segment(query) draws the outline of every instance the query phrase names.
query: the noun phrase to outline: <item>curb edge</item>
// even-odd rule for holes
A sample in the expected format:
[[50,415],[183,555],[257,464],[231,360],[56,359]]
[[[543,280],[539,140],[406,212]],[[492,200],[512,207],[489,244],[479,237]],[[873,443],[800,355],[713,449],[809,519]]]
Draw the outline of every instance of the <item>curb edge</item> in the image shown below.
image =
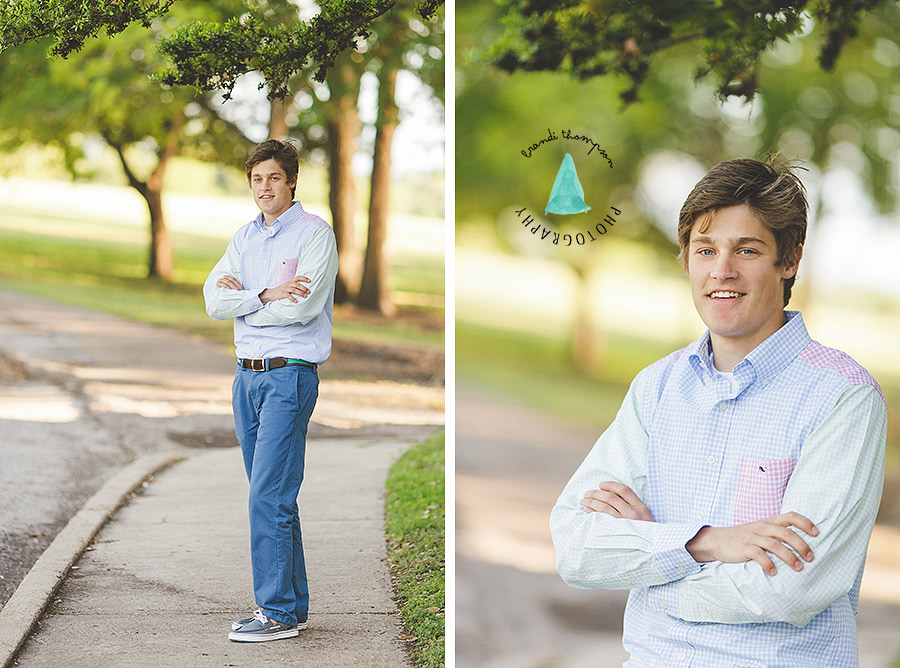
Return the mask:
[[72,565],[77,562],[98,532],[127,501],[127,497],[149,477],[184,459],[184,456],[169,453],[141,456],[116,474],[101,487],[68,522],[38,559],[0,612],[0,667],[9,668],[53,596],[65,580]]

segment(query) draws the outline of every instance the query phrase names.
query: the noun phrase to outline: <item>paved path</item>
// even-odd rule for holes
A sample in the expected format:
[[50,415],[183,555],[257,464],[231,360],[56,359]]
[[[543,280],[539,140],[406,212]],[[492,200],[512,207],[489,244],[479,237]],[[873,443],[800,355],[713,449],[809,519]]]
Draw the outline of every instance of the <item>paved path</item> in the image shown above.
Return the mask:
[[334,439],[313,442],[307,454],[308,472],[299,498],[311,589],[310,626],[296,639],[260,645],[233,643],[226,639],[232,620],[247,616],[254,610],[247,542],[246,483],[237,448],[202,452],[164,472],[103,529],[51,604],[35,638],[28,642],[19,657],[19,666],[55,668],[62,666],[120,666],[131,668],[285,665],[340,667],[358,665],[389,668],[406,665],[390,583],[383,531],[382,491],[387,469],[407,444],[393,440]]
[[[456,646],[457,668],[615,668],[628,658],[621,645],[622,616],[626,597],[623,592],[585,591],[568,588],[555,573],[555,558],[548,527],[550,510],[563,487],[592,445],[599,431],[578,427],[544,416],[515,403],[459,384],[456,399]],[[858,617],[861,668],[890,668],[900,651],[900,530],[877,526],[870,548]]]
[[[0,290],[0,353],[23,364],[30,377],[26,382],[0,385],[0,455],[17,460],[16,467],[0,467],[0,487],[22,492],[0,496],[0,531],[57,530],[99,489],[57,538],[77,524],[86,538],[82,514],[104,517],[116,509],[109,492],[124,469],[177,456],[183,459],[149,481],[103,528],[69,574],[17,659],[22,666],[237,666],[265,664],[312,666],[403,666],[406,661],[391,593],[383,534],[383,486],[389,465],[408,447],[438,429],[443,421],[442,389],[330,380],[323,366],[319,401],[310,428],[306,478],[299,498],[311,585],[310,628],[293,640],[247,646],[227,641],[230,622],[254,610],[248,553],[247,486],[230,416],[230,387],[235,362],[227,350],[183,333],[132,323],[113,316],[55,304]],[[0,613],[0,647],[27,618],[28,595],[43,589],[28,585],[49,579],[44,557],[61,552],[55,541]],[[65,542],[76,546],[59,573],[80,556],[79,540]]]

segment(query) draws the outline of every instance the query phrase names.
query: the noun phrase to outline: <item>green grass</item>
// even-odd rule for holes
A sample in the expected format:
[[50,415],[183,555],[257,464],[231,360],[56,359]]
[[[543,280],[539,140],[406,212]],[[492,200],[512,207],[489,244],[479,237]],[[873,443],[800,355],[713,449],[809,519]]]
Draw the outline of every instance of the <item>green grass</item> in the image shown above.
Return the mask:
[[577,372],[572,361],[571,345],[564,340],[486,328],[457,321],[455,338],[457,379],[460,384],[480,388],[517,399],[540,411],[566,420],[591,426],[611,422],[636,372],[673,350],[675,346],[614,336],[607,341],[604,362],[595,366],[589,374]]
[[[206,316],[201,289],[202,282],[225,248],[225,241],[189,234],[176,235],[176,277],[172,283],[146,278],[147,243],[86,239],[75,236],[60,236],[4,229],[0,217],[0,284],[24,293],[84,307],[106,311],[137,321],[190,331],[228,346],[232,338],[232,321],[214,322]],[[374,324],[351,319],[335,322],[335,338],[390,343],[412,343],[443,346],[443,332],[427,331],[410,326],[400,319]],[[430,295],[443,290],[442,271],[423,261],[422,266],[404,266],[396,283],[408,291],[420,290]],[[84,221],[69,220],[73,235]]]
[[387,482],[386,529],[391,567],[399,606],[405,627],[413,637],[410,646],[413,659],[419,668],[439,668],[444,666],[445,612],[445,473],[445,437],[443,433],[407,451],[392,467]]

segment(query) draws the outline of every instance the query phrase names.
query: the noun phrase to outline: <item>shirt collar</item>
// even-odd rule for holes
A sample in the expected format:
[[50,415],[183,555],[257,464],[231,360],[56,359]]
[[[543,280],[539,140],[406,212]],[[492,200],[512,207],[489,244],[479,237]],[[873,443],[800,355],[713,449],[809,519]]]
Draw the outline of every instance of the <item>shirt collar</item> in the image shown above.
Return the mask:
[[[811,341],[800,311],[785,311],[785,324],[748,354],[734,369],[736,379],[740,369],[746,365],[751,367],[756,379],[768,381],[787,367],[799,353]],[[688,347],[689,362],[701,381],[705,382],[707,378],[714,378],[714,371],[711,364],[711,341],[708,329],[701,338]]]
[[299,201],[294,201],[291,206],[274,221],[270,227],[265,224],[264,214],[260,212],[253,221],[258,230],[267,234],[273,235],[282,229],[287,229],[297,221],[304,212],[302,205]]

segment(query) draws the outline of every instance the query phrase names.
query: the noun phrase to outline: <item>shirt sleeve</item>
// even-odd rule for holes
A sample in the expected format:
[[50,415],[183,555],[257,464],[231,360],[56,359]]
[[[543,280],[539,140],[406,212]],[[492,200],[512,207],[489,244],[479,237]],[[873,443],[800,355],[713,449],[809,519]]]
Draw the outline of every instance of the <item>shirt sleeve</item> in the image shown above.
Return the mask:
[[883,482],[887,419],[885,401],[874,387],[860,384],[845,391],[832,410],[802,445],[800,457],[783,496],[782,512],[795,511],[811,519],[821,533],[814,538],[801,533],[815,557],[798,573],[775,557],[778,574],[770,577],[756,561],[737,564],[712,562],[701,570],[677,583],[677,616],[688,621],[730,623],[787,622],[799,627],[805,626],[819,613],[851,590],[864,564],[867,547],[880,501]]
[[685,545],[704,525],[700,523],[661,523],[616,518],[603,513],[586,511],[578,504],[586,491],[597,488],[601,482],[616,481],[627,485],[642,499],[646,499],[646,478],[649,435],[640,416],[638,393],[646,369],[633,382],[614,421],[599,438],[562,493],[552,511],[550,525],[557,558],[557,570],[566,583],[576,588],[628,589],[663,584],[700,571],[700,566],[685,549]]
[[215,320],[223,320],[248,314],[253,312],[263,307],[257,293],[249,290],[235,290],[216,286],[216,281],[229,274],[241,282],[240,257],[240,250],[238,242],[239,231],[231,240],[224,255],[213,268],[206,280],[203,287],[203,292],[208,315]]
[[288,299],[282,299],[266,303],[263,307],[246,316],[245,323],[255,326],[285,325],[295,323],[306,324],[321,313],[331,293],[338,270],[338,258],[335,237],[330,227],[323,227],[316,231],[304,247],[299,259],[295,275],[308,277],[311,282],[304,284],[311,292],[306,298],[301,298],[295,303]]

